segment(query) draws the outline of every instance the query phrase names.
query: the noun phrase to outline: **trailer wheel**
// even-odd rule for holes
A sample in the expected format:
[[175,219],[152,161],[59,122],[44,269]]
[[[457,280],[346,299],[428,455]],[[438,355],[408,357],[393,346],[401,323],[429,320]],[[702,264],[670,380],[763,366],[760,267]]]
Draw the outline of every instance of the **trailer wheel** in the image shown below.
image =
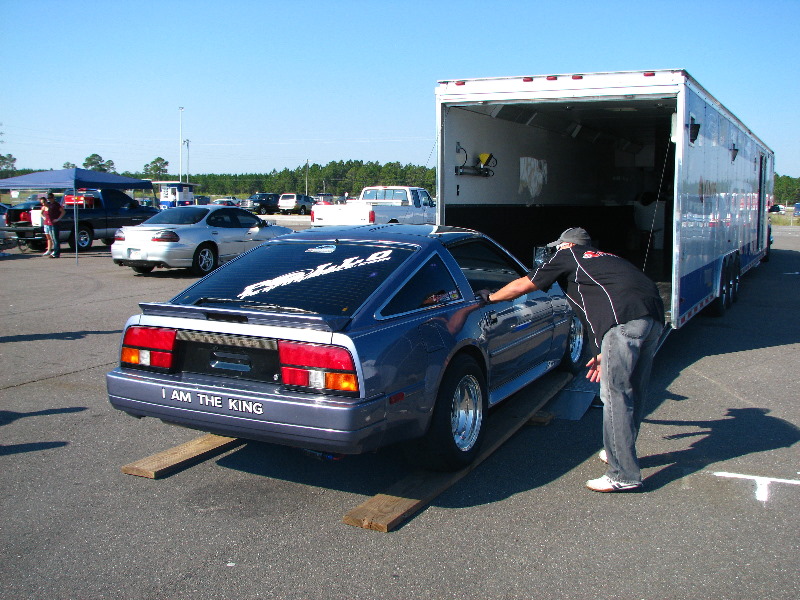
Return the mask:
[[709,316],[716,317],[722,317],[725,313],[730,304],[729,273],[730,269],[728,261],[725,261],[721,270],[720,277],[719,295],[708,305],[706,311]]
[[466,467],[474,461],[478,454],[484,437],[487,406],[486,384],[482,370],[473,358],[463,354],[455,357],[444,375],[437,397],[428,431],[422,439],[407,448],[413,461],[426,468],[443,471],[453,471]]
[[730,294],[731,302],[733,303],[737,302],[739,298],[740,280],[741,267],[740,266],[740,257],[737,255],[733,260],[731,266],[731,275],[730,279],[731,283],[730,290]]

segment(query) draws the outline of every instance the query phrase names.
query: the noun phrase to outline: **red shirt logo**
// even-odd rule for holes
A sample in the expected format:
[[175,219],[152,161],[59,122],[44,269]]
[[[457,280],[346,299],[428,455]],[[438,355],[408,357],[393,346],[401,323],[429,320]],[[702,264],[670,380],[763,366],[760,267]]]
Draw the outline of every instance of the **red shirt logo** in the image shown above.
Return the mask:
[[597,251],[586,251],[583,255],[584,259],[601,257],[604,256],[616,257],[616,255],[610,253],[606,253]]

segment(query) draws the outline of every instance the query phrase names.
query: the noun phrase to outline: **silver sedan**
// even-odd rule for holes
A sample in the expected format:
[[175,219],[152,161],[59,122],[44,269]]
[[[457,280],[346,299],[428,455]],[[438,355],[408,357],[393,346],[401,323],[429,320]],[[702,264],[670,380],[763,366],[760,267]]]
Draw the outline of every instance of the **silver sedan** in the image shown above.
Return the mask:
[[120,266],[129,266],[136,272],[141,274],[150,273],[155,267],[170,268],[191,268],[197,275],[205,275],[221,264],[272,238],[293,232],[288,228],[274,225],[262,220],[248,211],[239,208],[215,205],[170,208],[155,215],[140,225],[118,229],[111,250],[113,261]]

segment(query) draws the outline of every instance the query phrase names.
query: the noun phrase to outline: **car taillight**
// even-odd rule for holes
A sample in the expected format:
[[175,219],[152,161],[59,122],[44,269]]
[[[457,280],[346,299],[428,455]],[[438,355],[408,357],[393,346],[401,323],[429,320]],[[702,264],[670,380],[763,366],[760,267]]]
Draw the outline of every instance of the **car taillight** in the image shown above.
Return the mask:
[[180,241],[180,237],[176,232],[169,230],[163,230],[156,233],[151,239],[151,241],[158,242],[176,242]]
[[115,238],[114,236],[115,241],[125,241],[125,235],[122,229],[117,229],[115,233]]
[[310,215],[310,221],[313,223],[315,219],[314,211],[312,208]]
[[374,224],[376,219],[375,211],[373,210],[372,209],[369,213],[369,223]]
[[123,365],[150,368],[162,370],[168,370],[172,368],[175,354],[177,330],[173,329],[141,326],[131,326],[125,332],[121,352],[120,360]]
[[282,341],[278,341],[278,347],[281,377],[283,385],[314,389],[322,391],[326,390],[355,393],[359,391],[357,375],[352,357],[348,350],[342,347],[301,343]]

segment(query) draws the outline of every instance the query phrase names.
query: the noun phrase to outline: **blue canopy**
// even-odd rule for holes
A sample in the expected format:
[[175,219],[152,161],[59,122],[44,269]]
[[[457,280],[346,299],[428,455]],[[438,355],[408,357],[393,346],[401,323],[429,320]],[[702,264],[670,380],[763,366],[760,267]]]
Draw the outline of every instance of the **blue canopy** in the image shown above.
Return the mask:
[[69,169],[42,171],[5,179],[0,179],[0,189],[105,189],[116,189],[120,190],[133,189],[152,189],[151,181],[126,177],[114,174],[78,168]]

